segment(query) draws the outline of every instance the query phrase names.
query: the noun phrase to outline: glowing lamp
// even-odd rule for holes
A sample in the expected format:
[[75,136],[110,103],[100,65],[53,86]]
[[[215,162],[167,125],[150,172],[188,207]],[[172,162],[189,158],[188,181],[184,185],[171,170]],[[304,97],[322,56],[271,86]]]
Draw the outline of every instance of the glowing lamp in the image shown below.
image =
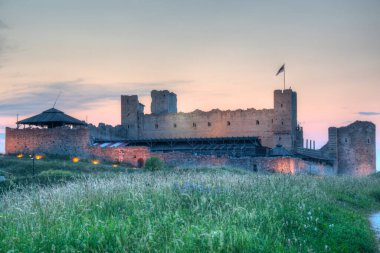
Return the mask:
[[95,160],[91,160],[91,163],[95,165],[99,164],[101,162],[99,160],[93,159]]
[[38,160],[42,159],[44,157],[41,155],[35,155],[35,159]]
[[72,160],[72,162],[76,163],[80,161],[80,158],[78,157],[73,157]]
[[112,166],[113,168],[117,168],[119,166],[117,164],[113,164]]
[[23,158],[25,156],[23,154],[19,154],[15,157],[19,158]]

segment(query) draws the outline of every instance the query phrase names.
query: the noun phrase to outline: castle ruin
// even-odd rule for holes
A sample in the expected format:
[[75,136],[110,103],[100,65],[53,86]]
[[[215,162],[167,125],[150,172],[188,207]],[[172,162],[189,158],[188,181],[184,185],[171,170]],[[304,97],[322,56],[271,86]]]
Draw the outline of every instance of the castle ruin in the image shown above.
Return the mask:
[[[159,157],[171,165],[204,166],[212,165],[241,167],[254,171],[260,170],[297,173],[367,175],[376,171],[376,150],[375,125],[370,122],[357,121],[345,127],[329,127],[328,132],[328,143],[318,150],[307,140],[304,146],[303,129],[297,122],[297,93],[290,89],[274,91],[273,108],[260,110],[254,109],[227,111],[216,109],[206,112],[198,110],[188,113],[177,112],[177,95],[169,91],[152,90],[151,114],[144,114],[144,105],[140,103],[137,95],[121,95],[121,125],[114,127],[101,124],[97,127],[91,125],[77,128],[66,128],[62,122],[54,123],[56,127],[40,127],[46,123],[23,129],[6,128],[6,154],[16,154],[22,152],[40,152],[67,155],[95,156],[110,161],[127,162],[140,167],[149,156]],[[27,119],[23,121],[33,126],[33,121]]]

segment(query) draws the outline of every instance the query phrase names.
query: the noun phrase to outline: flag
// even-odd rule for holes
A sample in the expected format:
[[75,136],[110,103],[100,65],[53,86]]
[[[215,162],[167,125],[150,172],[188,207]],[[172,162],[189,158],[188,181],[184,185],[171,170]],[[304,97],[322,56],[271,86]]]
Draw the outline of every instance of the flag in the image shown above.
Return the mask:
[[276,76],[285,71],[285,64],[283,64],[278,71],[276,75]]

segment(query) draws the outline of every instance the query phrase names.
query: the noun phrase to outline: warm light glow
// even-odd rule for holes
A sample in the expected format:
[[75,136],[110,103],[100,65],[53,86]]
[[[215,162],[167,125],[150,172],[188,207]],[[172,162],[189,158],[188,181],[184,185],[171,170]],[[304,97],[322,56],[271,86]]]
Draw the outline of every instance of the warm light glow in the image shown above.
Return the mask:
[[42,159],[44,157],[41,155],[35,155],[35,159],[38,160]]
[[99,160],[93,159],[95,160],[91,160],[91,163],[95,165],[99,164],[101,162]]
[[80,161],[80,158],[78,157],[73,157],[72,160],[72,162],[76,163]]
[[295,174],[296,170],[296,166],[295,161],[291,158],[280,158],[276,159],[273,165],[274,165],[274,171],[278,173],[287,174]]
[[17,158],[23,158],[25,156],[23,154],[19,154],[18,153]]
[[119,166],[117,164],[113,164],[112,166],[113,168],[117,168]]

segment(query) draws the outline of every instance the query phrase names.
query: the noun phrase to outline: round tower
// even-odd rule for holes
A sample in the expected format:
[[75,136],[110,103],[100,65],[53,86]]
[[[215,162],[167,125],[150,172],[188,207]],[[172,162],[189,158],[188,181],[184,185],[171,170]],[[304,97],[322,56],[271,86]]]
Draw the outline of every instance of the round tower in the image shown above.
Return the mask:
[[357,121],[347,126],[338,129],[337,149],[338,174],[344,174],[356,176],[364,176],[376,172],[376,127],[372,122],[364,121]]

